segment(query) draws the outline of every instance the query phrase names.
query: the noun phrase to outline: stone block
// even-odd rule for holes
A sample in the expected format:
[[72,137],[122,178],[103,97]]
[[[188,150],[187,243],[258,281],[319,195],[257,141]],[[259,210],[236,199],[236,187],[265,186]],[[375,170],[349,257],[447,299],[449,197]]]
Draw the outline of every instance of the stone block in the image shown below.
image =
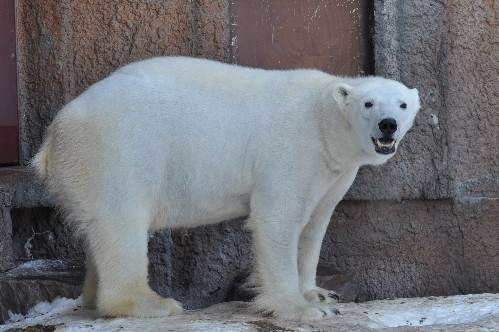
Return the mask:
[[448,200],[434,201],[404,201],[400,202],[378,201],[374,202],[356,201],[345,201],[340,204],[334,214],[322,248],[320,264],[334,267],[360,285],[359,301],[400,297],[414,297],[430,295],[446,295],[479,292],[499,292],[499,231],[497,227],[497,217],[499,213],[499,205],[497,200],[483,200],[471,202],[455,202]]
[[51,301],[58,297],[77,298],[81,293],[81,287],[83,279],[83,265],[81,261],[53,260],[36,260],[34,261],[27,261],[6,273],[0,275],[0,324],[6,320],[9,316],[8,312],[20,314],[26,314],[29,309],[41,301]]
[[151,286],[163,296],[171,296],[182,302],[185,308],[192,309],[203,308],[207,306],[227,300],[233,292],[234,282],[242,277],[251,266],[252,258],[250,251],[250,232],[244,225],[243,220],[231,221],[211,226],[192,229],[182,229],[157,233],[149,244]]
[[52,205],[52,201],[44,192],[42,187],[35,180],[32,173],[29,169],[18,167],[0,168],[0,272],[12,268],[15,258],[13,239],[13,232],[12,209],[34,208]]

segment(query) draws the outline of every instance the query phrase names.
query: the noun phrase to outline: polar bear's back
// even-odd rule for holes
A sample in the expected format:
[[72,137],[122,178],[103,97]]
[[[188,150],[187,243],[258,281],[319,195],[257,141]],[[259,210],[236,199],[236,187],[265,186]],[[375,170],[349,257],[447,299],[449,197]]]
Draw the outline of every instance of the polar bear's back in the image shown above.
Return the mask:
[[[167,200],[170,220],[183,219],[196,221],[195,216],[208,215],[207,207],[218,208],[222,215],[229,218],[246,212],[246,203],[240,200],[247,194],[250,184],[251,151],[248,147],[249,141],[263,139],[254,135],[254,128],[261,128],[263,110],[271,104],[269,100],[248,97],[248,92],[258,96],[257,84],[264,91],[264,71],[258,84],[252,76],[252,71],[244,68],[227,66],[207,61],[178,58],[156,58],[123,67],[107,78],[95,84],[62,109],[49,127],[41,150],[34,158],[33,164],[55,198],[74,219],[92,219],[88,211],[107,213],[119,210],[125,214],[134,215],[138,206],[143,206],[145,211],[153,211]],[[197,202],[205,202],[205,208],[196,206]],[[224,205],[234,207],[223,213]],[[241,75],[232,75],[233,70]]]
[[129,64],[116,71],[113,75],[121,74],[140,75],[157,75],[163,77],[170,77],[183,78],[187,80],[202,82],[208,81],[226,83],[232,85],[234,88],[241,85],[253,84],[255,86],[273,77],[277,72],[263,70],[222,63],[200,58],[178,57],[157,57]]
[[203,59],[176,57],[159,57],[134,63],[121,68],[105,79],[95,84],[63,109],[60,113],[80,119],[98,118],[102,125],[111,125],[117,129],[121,126],[147,127],[151,131],[157,130],[164,132],[168,129],[170,137],[180,127],[185,126],[184,130],[195,130],[212,129],[211,125],[218,127],[221,122],[225,122],[225,127],[234,128],[240,133],[253,125],[258,125],[258,119],[265,117],[271,112],[277,113],[286,103],[289,110],[290,97],[299,100],[302,90],[300,86],[293,87],[288,81],[293,80],[298,84],[306,84],[288,71],[268,71],[224,64]]

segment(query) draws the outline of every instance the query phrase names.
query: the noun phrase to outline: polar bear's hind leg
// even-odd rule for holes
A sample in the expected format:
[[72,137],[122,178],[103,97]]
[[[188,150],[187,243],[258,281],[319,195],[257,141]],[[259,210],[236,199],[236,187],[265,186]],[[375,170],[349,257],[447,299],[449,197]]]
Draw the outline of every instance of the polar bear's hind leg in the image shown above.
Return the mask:
[[[119,219],[116,215],[106,220],[95,220],[87,231],[87,240],[89,244],[89,250],[87,254],[91,255],[97,271],[97,287],[96,306],[101,316],[112,316],[157,317],[174,315],[182,312],[181,304],[173,299],[161,297],[148,286],[147,231],[146,224],[132,219],[134,217],[121,215]],[[90,287],[93,280],[87,280],[86,285]],[[92,277],[92,273],[86,275]],[[91,288],[85,288],[87,292]]]

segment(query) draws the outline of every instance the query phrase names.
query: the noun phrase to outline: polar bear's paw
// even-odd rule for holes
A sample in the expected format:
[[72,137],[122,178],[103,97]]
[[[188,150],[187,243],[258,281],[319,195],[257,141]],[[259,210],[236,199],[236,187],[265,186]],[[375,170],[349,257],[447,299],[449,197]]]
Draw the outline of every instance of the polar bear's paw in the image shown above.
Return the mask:
[[170,298],[164,298],[153,292],[144,296],[131,296],[129,295],[119,299],[115,299],[112,301],[99,301],[98,309],[101,315],[114,317],[127,316],[142,318],[162,317],[181,314],[183,310],[181,304],[175,300]]
[[317,287],[317,288],[312,289],[304,293],[304,296],[307,301],[311,303],[332,303],[334,299],[335,301],[339,301],[339,294],[333,291]]
[[340,313],[337,309],[325,302],[319,303],[311,303],[307,301],[301,296],[297,296],[281,297],[283,296],[272,297],[264,295],[259,295],[255,301],[256,306],[258,310],[264,313],[269,314],[279,319],[299,321],[317,321],[329,317],[340,314]]

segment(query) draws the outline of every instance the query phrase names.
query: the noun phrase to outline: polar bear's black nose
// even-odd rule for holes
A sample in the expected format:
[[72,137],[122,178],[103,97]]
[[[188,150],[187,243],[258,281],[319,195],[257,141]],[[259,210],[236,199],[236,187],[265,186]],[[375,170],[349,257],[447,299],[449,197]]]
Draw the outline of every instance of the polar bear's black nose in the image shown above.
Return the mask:
[[391,136],[397,129],[397,121],[391,118],[387,118],[380,121],[378,125],[380,130],[383,134],[385,136]]

